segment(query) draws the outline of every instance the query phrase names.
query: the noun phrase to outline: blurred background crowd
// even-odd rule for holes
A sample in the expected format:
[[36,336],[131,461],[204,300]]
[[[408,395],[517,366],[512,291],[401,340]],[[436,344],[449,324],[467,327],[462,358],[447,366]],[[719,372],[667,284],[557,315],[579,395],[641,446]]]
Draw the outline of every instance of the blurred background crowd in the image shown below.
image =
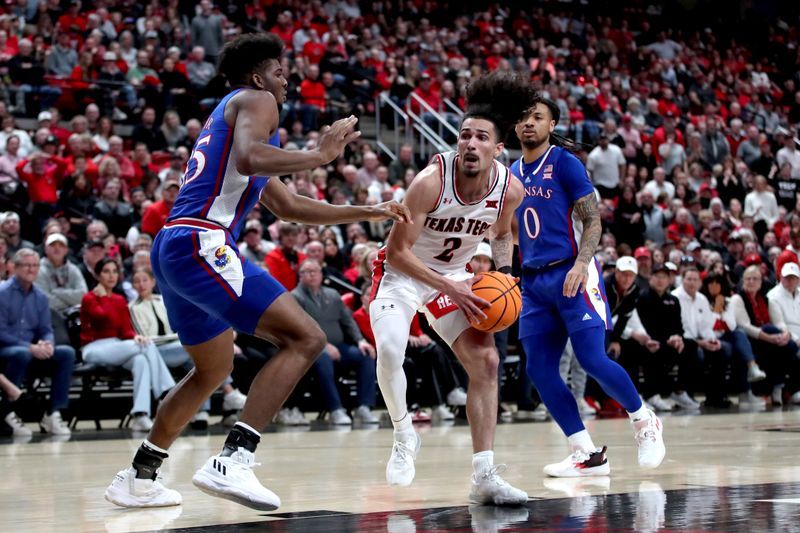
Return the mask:
[[[600,196],[604,233],[597,257],[603,266],[614,322],[607,349],[633,375],[643,397],[657,410],[728,407],[731,394],[741,408],[800,402],[798,388],[800,205],[800,54],[797,6],[706,3],[691,8],[634,1],[599,6],[575,1],[481,5],[440,1],[234,1],[8,0],[0,9],[0,279],[0,359],[4,432],[31,432],[15,413],[19,391],[39,375],[51,376],[50,400],[39,422],[46,432],[64,433],[74,366],[88,363],[127,370],[133,378],[133,428],[149,429],[152,400],[164,394],[191,365],[170,328],[149,269],[149,250],[177,195],[180,179],[206,116],[228,90],[214,64],[225,42],[245,32],[274,32],[284,40],[289,97],[281,112],[280,144],[288,150],[314,149],[320,127],[352,112],[366,121],[390,103],[418,114],[434,129],[439,122],[457,126],[467,83],[486,72],[505,69],[526,75],[562,110],[557,132],[579,142],[578,152]],[[287,225],[256,207],[240,237],[241,255],[269,270],[322,325],[330,341],[310,375],[276,420],[279,424],[308,424],[304,411],[324,412],[333,424],[376,423],[374,343],[363,301],[375,254],[390,227],[374,223],[326,227]],[[297,193],[335,204],[365,204],[403,198],[406,187],[424,165],[413,133],[393,152],[375,142],[398,126],[385,121],[327,167],[280,177]],[[408,348],[409,400],[418,421],[451,420],[465,401],[466,379],[457,362],[419,317]],[[505,360],[502,417],[547,417],[524,375],[524,358],[513,328],[496,339]],[[234,420],[252,376],[273,350],[268,343],[240,334],[235,372],[221,390],[226,422]],[[562,368],[585,415],[617,409],[577,368],[568,346]],[[477,270],[491,268],[491,250],[483,246],[472,262]],[[207,405],[195,418],[198,428],[209,422]]]

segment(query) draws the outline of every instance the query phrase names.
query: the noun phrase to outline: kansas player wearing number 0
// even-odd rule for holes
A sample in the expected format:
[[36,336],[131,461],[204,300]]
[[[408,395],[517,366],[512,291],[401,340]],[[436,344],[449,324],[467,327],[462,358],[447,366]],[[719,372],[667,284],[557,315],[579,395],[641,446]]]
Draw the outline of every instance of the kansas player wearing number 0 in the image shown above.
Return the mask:
[[258,201],[281,219],[313,224],[338,224],[362,220],[409,220],[406,207],[392,202],[371,207],[335,206],[293,194],[278,178],[267,178],[323,166],[339,155],[347,144],[358,137],[355,117],[344,118],[322,132],[317,149],[306,151],[285,151],[269,144],[278,127],[279,107],[285,101],[287,82],[281,67],[282,41],[272,34],[248,34],[226,44],[218,68],[234,89],[214,109],[197,140],[176,201],[164,228],[156,235],[151,256],[153,270],[166,305],[170,323],[196,366],[161,402],[152,430],[134,457],[132,467],[118,473],[105,495],[108,500],[123,507],[157,507],[181,504],[181,496],[155,479],[169,448],[205,399],[220,385],[233,366],[233,328],[270,340],[280,349],[255,377],[239,420],[229,434],[221,453],[210,458],[193,477],[193,483],[203,491],[263,511],[279,507],[279,497],[261,485],[253,472],[255,450],[262,431],[325,346],[325,335],[289,294],[261,268],[242,258],[235,244],[250,209]]
[[550,100],[540,99],[514,128],[522,146],[522,158],[511,165],[511,171],[524,186],[524,198],[517,211],[516,224],[523,268],[522,284],[523,302],[519,325],[520,337],[527,356],[527,371],[554,419],[568,438],[571,454],[563,461],[545,466],[544,473],[554,477],[572,477],[609,474],[610,470],[605,448],[597,449],[582,422],[575,399],[559,375],[559,363],[569,336],[579,363],[615,399],[626,409],[634,426],[640,467],[655,468],[662,462],[665,453],[660,420],[645,407],[627,373],[605,354],[605,330],[610,327],[611,318],[599,269],[594,256],[602,232],[596,194],[583,165],[569,150],[551,143],[561,144],[565,140],[552,134],[559,117],[558,107]]
[[493,461],[493,444],[497,412],[497,375],[498,357],[492,334],[473,329],[469,322],[486,317],[479,308],[489,304],[472,293],[473,275],[465,269],[478,246],[492,229],[492,251],[498,270],[510,270],[513,249],[512,222],[515,208],[522,199],[522,187],[495,158],[503,151],[503,140],[536,97],[527,80],[505,75],[489,75],[472,83],[468,90],[467,110],[460,129],[456,151],[438,154],[414,179],[404,200],[411,213],[413,224],[395,225],[375,263],[369,316],[376,337],[378,382],[394,426],[394,444],[386,470],[387,481],[392,485],[409,486],[415,475],[414,461],[421,444],[406,408],[406,382],[402,367],[411,321],[418,310],[425,312],[433,328],[451,347],[469,375],[467,410],[473,445],[473,471],[470,500],[476,503],[501,504],[520,504],[527,500],[527,494],[503,481]]

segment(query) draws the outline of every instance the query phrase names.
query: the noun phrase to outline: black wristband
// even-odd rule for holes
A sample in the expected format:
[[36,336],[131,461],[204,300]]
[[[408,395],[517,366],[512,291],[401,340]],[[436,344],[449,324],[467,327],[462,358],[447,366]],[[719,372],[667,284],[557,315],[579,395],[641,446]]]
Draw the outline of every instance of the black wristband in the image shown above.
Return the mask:
[[498,268],[497,271],[504,274],[511,275],[512,273],[512,267],[510,266],[505,266]]

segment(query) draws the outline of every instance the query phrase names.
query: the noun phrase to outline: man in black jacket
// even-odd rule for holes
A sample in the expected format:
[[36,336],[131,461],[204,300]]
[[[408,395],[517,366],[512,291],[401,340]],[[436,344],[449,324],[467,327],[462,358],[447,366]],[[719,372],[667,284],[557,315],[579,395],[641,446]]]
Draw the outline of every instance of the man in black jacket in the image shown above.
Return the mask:
[[[680,303],[668,290],[670,281],[669,271],[665,265],[659,264],[653,267],[649,290],[644,291],[640,294],[635,310],[622,334],[622,339],[628,339],[622,346],[622,356],[620,362],[628,371],[636,384],[638,380],[638,370],[641,365],[644,375],[644,383],[641,388],[643,397],[657,410],[671,410],[673,406],[662,398],[663,394],[689,392],[692,373],[697,372],[699,368],[696,349],[686,346],[684,342]],[[680,368],[676,380],[671,374],[671,370],[677,363]]]

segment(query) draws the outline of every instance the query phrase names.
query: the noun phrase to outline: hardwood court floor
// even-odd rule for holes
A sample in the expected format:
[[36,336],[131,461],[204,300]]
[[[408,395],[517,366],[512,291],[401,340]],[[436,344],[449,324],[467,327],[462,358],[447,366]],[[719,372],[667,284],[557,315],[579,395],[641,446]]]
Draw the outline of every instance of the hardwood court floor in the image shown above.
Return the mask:
[[[383,474],[391,443],[390,429],[266,432],[256,458],[264,464],[255,470],[260,480],[282,498],[282,507],[276,513],[260,513],[202,493],[191,485],[191,475],[208,457],[220,450],[224,435],[185,436],[178,440],[162,473],[166,484],[184,494],[182,507],[159,510],[131,511],[118,508],[103,500],[103,491],[117,470],[127,466],[142,437],[104,440],[102,431],[97,440],[41,441],[0,444],[0,531],[135,531],[194,528],[205,531],[382,531],[405,532],[440,531],[579,531],[563,520],[576,514],[594,517],[596,531],[654,531],[664,527],[671,531],[800,531],[800,409],[694,416],[663,416],[668,457],[657,471],[640,471],[636,465],[635,446],[627,419],[601,419],[586,422],[597,445],[608,445],[612,471],[610,479],[544,480],[542,466],[566,457],[565,442],[554,422],[498,424],[496,443],[496,463],[509,463],[505,479],[528,492],[534,501],[518,510],[466,510],[471,451],[469,427],[419,427],[423,440],[414,484],[406,489],[387,487]],[[736,504],[739,515],[731,508],[734,497],[748,501],[773,501],[749,505],[768,506],[769,520],[758,527],[751,524],[753,513]],[[338,526],[335,516],[363,516],[362,520]],[[537,527],[513,527],[513,523],[535,518]],[[368,525],[377,516],[379,525]]]

